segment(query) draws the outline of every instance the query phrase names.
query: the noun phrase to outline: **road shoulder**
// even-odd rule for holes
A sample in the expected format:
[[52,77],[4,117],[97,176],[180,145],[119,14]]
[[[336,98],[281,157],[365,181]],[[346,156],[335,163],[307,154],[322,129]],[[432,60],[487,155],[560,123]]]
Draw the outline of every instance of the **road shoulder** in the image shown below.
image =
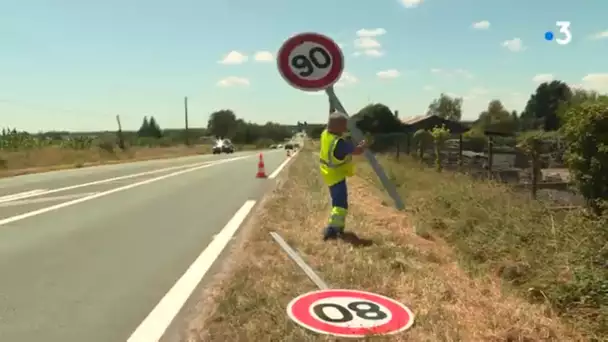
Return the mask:
[[328,210],[327,192],[317,176],[310,170],[316,170],[315,154],[304,151],[288,169],[279,186],[256,210],[255,218],[249,222],[238,243],[233,247],[229,264],[205,291],[189,324],[186,341],[286,340],[291,341],[316,340],[318,336],[304,330],[289,320],[285,311],[288,303],[297,296],[316,289],[314,285],[273,240],[269,233],[276,230],[311,265],[330,286],[375,292],[395,299],[409,306],[416,315],[416,323],[408,332],[393,336],[394,341],[417,340],[551,340],[557,336],[564,340],[581,340],[580,336],[547,312],[545,307],[531,304],[502,291],[500,281],[492,277],[470,278],[458,265],[457,258],[448,246],[439,239],[429,240],[414,234],[407,216],[382,204],[381,193],[364,179],[356,177],[349,182],[352,209],[348,221],[349,229],[374,242],[371,246],[354,245],[343,242],[323,242],[320,237]]

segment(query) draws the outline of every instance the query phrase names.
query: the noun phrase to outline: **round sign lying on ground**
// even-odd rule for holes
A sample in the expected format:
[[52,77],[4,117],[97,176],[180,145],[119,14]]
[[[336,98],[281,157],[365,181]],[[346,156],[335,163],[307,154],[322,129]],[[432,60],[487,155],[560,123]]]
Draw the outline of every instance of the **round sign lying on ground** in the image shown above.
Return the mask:
[[292,300],[287,307],[287,312],[290,318],[303,327],[318,333],[344,337],[361,337],[372,335],[394,334],[406,330],[412,326],[414,319],[414,315],[409,308],[398,302],[385,296],[363,291],[339,289],[324,290],[309,292]]
[[281,47],[277,55],[277,62],[279,71],[282,77],[293,87],[306,91],[315,91],[322,90],[332,85],[338,81],[343,71],[344,64],[344,60],[342,52],[338,45],[331,39],[323,35],[315,33],[301,33],[287,40]]

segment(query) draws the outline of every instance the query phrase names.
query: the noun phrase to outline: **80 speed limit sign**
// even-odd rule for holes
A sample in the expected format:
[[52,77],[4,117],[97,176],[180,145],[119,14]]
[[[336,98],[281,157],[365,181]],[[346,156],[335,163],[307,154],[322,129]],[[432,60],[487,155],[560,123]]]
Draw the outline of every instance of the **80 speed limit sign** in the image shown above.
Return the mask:
[[279,71],[282,77],[293,87],[306,91],[316,91],[325,89],[337,82],[342,74],[344,65],[344,60],[342,52],[338,45],[331,39],[323,35],[315,33],[301,33],[287,40],[280,49],[277,55],[277,62]]
[[320,333],[343,337],[363,337],[369,335],[381,335],[398,333],[407,329],[413,324],[414,314],[404,305],[392,299],[376,294],[362,291],[337,289],[329,290],[314,291],[300,296],[291,301],[286,309],[290,318],[304,328]]

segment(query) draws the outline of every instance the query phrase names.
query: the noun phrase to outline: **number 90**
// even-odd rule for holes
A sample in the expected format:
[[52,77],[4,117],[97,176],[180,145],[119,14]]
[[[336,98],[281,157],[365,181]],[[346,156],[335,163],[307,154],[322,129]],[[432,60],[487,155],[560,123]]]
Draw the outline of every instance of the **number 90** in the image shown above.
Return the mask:
[[308,56],[301,54],[295,56],[291,59],[290,63],[293,68],[299,70],[298,74],[302,77],[307,77],[311,76],[315,72],[315,68],[320,69],[324,69],[329,67],[332,63],[329,53],[322,48],[317,46],[309,50]]

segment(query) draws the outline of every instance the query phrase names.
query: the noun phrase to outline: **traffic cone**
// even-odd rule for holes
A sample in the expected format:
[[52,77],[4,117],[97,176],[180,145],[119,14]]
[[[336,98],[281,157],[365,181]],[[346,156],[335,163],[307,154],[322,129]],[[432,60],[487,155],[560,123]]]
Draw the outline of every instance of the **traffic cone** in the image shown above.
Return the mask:
[[260,153],[259,158],[258,167],[258,171],[256,175],[256,178],[267,178],[267,176],[265,172],[265,167],[262,153]]

